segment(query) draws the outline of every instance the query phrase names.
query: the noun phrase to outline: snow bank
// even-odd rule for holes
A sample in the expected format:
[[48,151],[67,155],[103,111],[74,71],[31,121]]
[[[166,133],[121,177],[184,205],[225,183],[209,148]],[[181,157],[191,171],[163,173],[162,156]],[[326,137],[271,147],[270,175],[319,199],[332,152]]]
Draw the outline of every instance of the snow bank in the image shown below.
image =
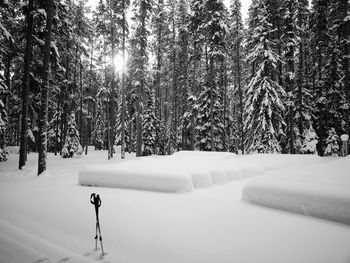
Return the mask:
[[[325,164],[297,167],[293,169],[283,169],[265,176],[255,178],[244,187],[242,199],[255,204],[316,217],[330,220],[346,224],[350,224],[350,178],[349,174],[350,168],[350,157],[329,162]],[[333,160],[328,158],[323,160]]]
[[188,174],[179,172],[167,171],[161,171],[157,170],[151,171],[144,170],[140,167],[133,169],[128,169],[124,167],[117,167],[114,165],[106,165],[102,166],[91,166],[80,172],[79,177],[79,184],[83,185],[108,187],[125,188],[166,192],[186,192],[191,191],[193,187],[191,178]]
[[[118,167],[133,167],[140,161],[144,162],[149,158],[140,158],[135,162],[129,161],[136,156],[127,154],[125,163],[119,156],[107,161],[107,151],[91,151],[88,155],[78,158],[65,159],[48,153],[48,170],[52,176],[37,177],[37,155],[29,154],[26,166],[27,171],[18,170],[18,155],[10,153],[8,161],[0,163],[0,263],[64,262],[66,263],[111,262],[135,263],[140,262],[165,263],[214,263],[230,263],[235,262],[248,263],[349,263],[350,226],[298,215],[248,204],[241,201],[242,188],[248,180],[239,180],[206,190],[202,190],[180,195],[157,193],[146,191],[128,191],[120,189],[85,187],[77,187],[76,183],[77,175],[82,168],[93,164],[97,165],[119,163]],[[246,174],[240,168],[262,160],[260,163],[272,168],[284,162],[283,166],[287,165],[283,156],[260,156],[234,157],[234,167],[237,177],[245,178]],[[91,192],[99,193],[103,202],[100,208],[100,219],[104,248],[107,255],[100,259],[101,250],[95,251],[95,210],[90,201]],[[289,170],[295,170],[299,165],[304,167],[307,162],[316,163],[296,158],[296,162],[289,162]],[[200,177],[204,171],[207,179],[211,178],[210,171],[198,170]],[[158,157],[154,157],[151,163],[156,164]],[[171,163],[170,159],[165,157],[161,160]],[[227,164],[227,174],[233,173]],[[183,169],[191,164],[189,159]],[[329,160],[320,158],[322,163]]]
[[186,192],[191,191],[195,188],[205,188],[227,183],[234,180],[238,180],[259,175],[269,171],[283,167],[289,167],[301,162],[301,159],[308,161],[315,157],[302,156],[292,157],[288,155],[258,155],[238,156],[232,153],[222,152],[212,152],[182,151],[176,153],[171,156],[160,156],[142,157],[134,160],[116,164],[88,167],[79,173],[79,184],[84,185],[137,189],[166,192]]

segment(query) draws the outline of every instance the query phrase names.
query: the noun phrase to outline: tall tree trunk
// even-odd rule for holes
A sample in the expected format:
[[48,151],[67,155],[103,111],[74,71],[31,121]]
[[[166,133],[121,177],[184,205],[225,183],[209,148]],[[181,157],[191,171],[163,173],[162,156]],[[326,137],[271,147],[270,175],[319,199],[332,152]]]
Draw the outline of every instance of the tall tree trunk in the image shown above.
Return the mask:
[[239,123],[240,143],[240,149],[243,155],[244,153],[244,132],[243,113],[244,108],[243,101],[243,93],[241,79],[241,61],[240,56],[241,58],[240,49],[240,41],[237,40],[236,49],[236,67],[237,81],[239,100]]
[[39,147],[38,170],[38,175],[42,174],[46,169],[47,142],[47,131],[48,109],[48,92],[49,86],[50,64],[50,57],[51,37],[53,18],[53,13],[54,9],[53,0],[47,0],[47,8],[46,12],[47,14],[45,34],[44,58],[43,61],[43,84],[41,92],[41,106],[39,114],[39,134],[40,142]]
[[[88,147],[90,143],[91,138],[92,122],[92,116],[94,116],[94,109],[92,109],[91,116],[90,115],[90,104],[88,100],[87,105],[87,112],[88,110],[87,117],[87,130],[85,134],[85,139],[86,143],[85,154],[86,156],[88,153]],[[92,90],[92,83],[93,65],[93,58],[94,46],[92,42],[90,59],[89,82],[89,92],[93,91]]]
[[80,111],[79,118],[79,125],[80,145],[81,143],[83,150],[85,145],[84,138],[83,119],[83,93],[82,74],[82,65],[81,54],[79,54],[79,88],[80,92],[79,107],[80,108],[79,113]]
[[22,89],[22,111],[21,128],[20,145],[19,166],[19,170],[24,166],[27,159],[27,140],[26,135],[28,127],[27,117],[28,113],[28,97],[30,82],[30,67],[32,55],[32,45],[33,23],[33,5],[34,0],[29,0],[28,6],[28,10],[26,18],[27,19],[26,42],[26,46],[24,60],[24,73]]
[[[177,114],[178,116],[178,92],[177,73],[176,68],[177,64],[176,43],[176,32],[175,19],[175,15],[173,15],[172,22],[172,43],[173,47],[172,54],[172,85],[173,105],[173,109],[172,113],[173,119],[173,125],[170,125],[173,129],[170,134],[170,144],[174,143],[173,148],[177,148],[177,130],[178,122],[177,124],[178,119]],[[172,132],[174,132],[175,138],[172,138]],[[172,152],[168,152],[169,155]],[[171,140],[174,139],[174,141]]]
[[299,59],[298,78],[297,82],[298,90],[298,108],[299,120],[298,124],[299,134],[302,135],[304,131],[302,114],[303,104],[303,89],[304,69],[304,55],[303,40],[301,40],[299,44]]
[[[346,102],[348,106],[349,104],[350,106],[350,85],[349,54],[349,47],[350,27],[350,23],[349,19],[347,19],[343,26],[342,31],[342,38],[343,52],[342,61],[344,72],[345,77],[344,82],[344,87]],[[341,0],[341,10],[345,13],[341,16],[345,19],[349,14],[349,8],[350,8],[348,0]],[[345,118],[345,123],[346,130],[345,132],[350,135],[350,111],[349,105],[347,110],[346,109]]]
[[211,148],[211,151],[214,151],[214,109],[214,98],[213,94],[214,90],[214,60],[212,56],[210,56],[209,67],[209,76],[210,94],[210,136],[211,140],[210,144]]
[[110,140],[109,144],[110,148],[110,157],[113,158],[114,153],[114,149],[115,127],[115,106],[116,92],[115,71],[115,67],[114,60],[116,55],[115,52],[115,42],[114,38],[115,38],[114,26],[115,16],[112,10],[111,9],[113,20],[112,18],[111,31],[111,35],[112,41],[111,45],[112,57],[112,71],[111,90],[110,111]]
[[125,0],[122,0],[123,17],[122,44],[122,55],[123,59],[122,78],[121,99],[121,133],[120,131],[121,139],[121,158],[124,159],[125,157],[125,69],[126,65],[125,60],[125,41],[126,35],[125,28],[126,24],[125,11]]
[[[59,151],[59,134],[58,136],[59,130],[59,123],[60,111],[61,111],[60,107],[60,103],[61,99],[59,98],[57,101],[57,111],[55,127],[55,140],[54,155],[56,156]],[[60,95],[59,96],[60,98]]]

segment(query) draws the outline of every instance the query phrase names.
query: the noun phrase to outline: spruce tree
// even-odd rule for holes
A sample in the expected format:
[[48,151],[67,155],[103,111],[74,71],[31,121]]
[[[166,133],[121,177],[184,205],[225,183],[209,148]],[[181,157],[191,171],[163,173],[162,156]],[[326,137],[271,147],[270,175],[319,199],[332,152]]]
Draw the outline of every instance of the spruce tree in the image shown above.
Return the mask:
[[231,42],[230,51],[231,63],[234,91],[234,96],[238,95],[238,107],[237,114],[238,118],[234,119],[237,123],[236,127],[238,128],[238,136],[234,136],[239,138],[238,147],[243,154],[244,152],[244,103],[243,105],[244,100],[243,79],[242,73],[244,64],[243,63],[243,51],[244,29],[241,12],[241,0],[231,0],[230,11],[231,16],[229,22],[230,20],[230,32],[229,41]]
[[48,107],[48,101],[49,85],[50,71],[49,73],[50,65],[51,41],[51,35],[53,22],[54,12],[54,5],[53,0],[47,0],[46,5],[46,13],[45,43],[44,50],[43,67],[43,71],[41,93],[41,101],[39,119],[39,131],[38,162],[38,175],[42,174],[46,169],[47,147],[47,139]]
[[282,7],[284,12],[283,22],[284,22],[282,39],[284,48],[283,54],[285,63],[284,78],[284,84],[287,95],[287,106],[288,104],[287,113],[287,137],[289,141],[288,148],[291,154],[295,153],[294,144],[295,139],[294,128],[295,108],[294,104],[295,98],[294,96],[295,92],[295,55],[297,43],[296,31],[295,22],[295,1],[291,0],[285,0]]
[[221,0],[217,0],[211,1],[207,0],[203,2],[202,9],[205,15],[205,19],[200,27],[205,38],[205,42],[208,60],[207,61],[207,74],[204,81],[201,92],[198,98],[196,108],[198,110],[197,123],[197,146],[200,150],[213,151],[219,151],[223,149],[222,140],[224,126],[223,125],[222,98],[219,90],[224,87],[220,86],[219,75],[219,70],[220,62],[224,59],[225,49],[225,37],[228,32],[228,28],[226,26],[226,21],[227,15],[225,7]]
[[334,157],[339,156],[340,147],[339,146],[340,139],[336,132],[337,131],[333,128],[331,128],[328,132],[328,136],[325,143],[326,147],[325,148],[324,155],[327,156],[332,156]]
[[309,74],[311,65],[309,66],[311,61],[309,49],[310,40],[309,21],[310,13],[308,7],[309,4],[307,0],[295,1],[295,24],[297,45],[296,50],[296,78],[295,82],[296,86],[294,94],[295,116],[295,144],[296,152],[299,153],[300,145],[303,145],[303,139],[304,130],[308,129],[311,124],[312,126],[313,106],[312,95]]
[[317,150],[318,138],[318,137],[315,131],[312,126],[311,124],[307,129],[305,129],[303,134],[302,136],[303,138],[300,150],[300,153],[305,154],[318,154]]
[[327,97],[326,99],[327,92],[325,68],[326,62],[325,56],[329,40],[329,28],[327,11],[329,7],[329,1],[325,0],[312,0],[312,15],[310,23],[311,23],[312,36],[313,58],[313,90],[315,114],[315,129],[319,138],[318,147],[318,152],[323,155],[325,141],[327,134],[328,127],[326,127],[327,119]]
[[277,63],[281,60],[277,53],[272,50],[276,44],[271,38],[274,30],[271,23],[268,21],[268,17],[266,1],[263,0],[258,2],[256,7],[259,11],[255,21],[255,27],[251,29],[252,35],[250,44],[252,48],[249,53],[249,61],[255,64],[254,74],[247,87],[247,91],[246,110],[247,114],[246,129],[249,133],[248,141],[249,145],[249,151],[254,152],[268,153],[281,152],[281,147],[278,138],[281,134],[284,123],[282,116],[285,107],[283,102],[286,95],[275,76],[276,76]]
[[80,140],[79,131],[78,131],[74,113],[72,113],[68,122],[68,127],[67,132],[66,139],[62,152],[62,157],[65,158],[71,158],[77,155],[81,155],[83,151],[83,149],[80,143]]
[[136,155],[141,157],[142,153],[142,133],[143,135],[142,128],[143,102],[143,95],[147,84],[146,82],[148,57],[147,48],[148,42],[147,38],[149,34],[147,27],[150,16],[151,6],[151,0],[135,0],[134,3],[134,16],[135,26],[131,41],[134,47],[135,51],[132,55],[134,64],[132,69],[133,73],[132,77],[134,86],[137,92],[136,95]]
[[143,153],[141,153],[145,156],[151,155],[156,153],[156,146],[157,148],[156,142],[158,131],[157,123],[155,112],[154,97],[154,93],[153,91],[149,91],[147,92],[146,93],[147,99],[147,103],[145,109],[143,117],[143,128],[142,126],[143,134]]

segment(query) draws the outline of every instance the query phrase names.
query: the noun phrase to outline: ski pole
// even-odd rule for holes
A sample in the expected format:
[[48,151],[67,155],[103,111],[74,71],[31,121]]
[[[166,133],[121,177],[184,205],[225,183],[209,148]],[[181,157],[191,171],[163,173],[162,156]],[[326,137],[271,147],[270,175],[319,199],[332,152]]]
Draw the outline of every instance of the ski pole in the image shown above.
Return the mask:
[[103,246],[101,232],[99,220],[99,208],[101,205],[101,200],[99,195],[94,193],[92,193],[90,197],[90,202],[94,205],[95,209],[96,217],[96,227],[95,244],[95,250],[97,250],[97,242],[98,238],[101,244],[101,248],[102,256],[104,256]]

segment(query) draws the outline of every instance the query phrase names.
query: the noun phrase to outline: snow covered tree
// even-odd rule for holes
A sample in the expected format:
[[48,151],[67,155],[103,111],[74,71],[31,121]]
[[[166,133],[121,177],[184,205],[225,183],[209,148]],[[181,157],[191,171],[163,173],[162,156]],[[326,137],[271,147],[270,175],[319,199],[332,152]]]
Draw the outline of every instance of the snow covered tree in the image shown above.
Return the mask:
[[137,91],[136,96],[136,153],[137,157],[142,155],[142,125],[143,103],[143,95],[146,85],[147,68],[148,58],[147,48],[148,42],[147,38],[149,34],[147,27],[150,16],[151,6],[151,0],[137,0],[133,2],[134,8],[134,16],[135,26],[133,34],[131,40],[131,45],[133,45],[135,52],[131,55],[135,58],[131,59],[134,61],[132,70],[133,72],[132,79]]
[[205,48],[207,52],[207,73],[199,96],[197,102],[196,108],[198,113],[196,131],[197,129],[197,149],[208,151],[219,151],[223,149],[222,138],[224,126],[223,127],[222,97],[219,90],[223,88],[219,80],[219,70],[221,63],[224,59],[225,49],[225,37],[228,32],[228,28],[226,26],[227,11],[222,1],[220,0],[212,0],[214,1],[204,0],[202,11],[203,9],[205,19],[200,27],[201,28],[201,32],[205,38]]
[[280,58],[273,50],[275,44],[271,37],[273,30],[272,25],[268,20],[267,6],[265,0],[261,0],[255,4],[258,11],[259,9],[255,22],[255,27],[251,29],[252,33],[251,42],[252,49],[250,50],[248,60],[255,64],[254,74],[247,87],[246,112],[247,112],[246,129],[249,133],[247,138],[248,142],[249,151],[254,152],[268,153],[281,152],[281,147],[277,137],[281,136],[283,123],[282,113],[285,109],[283,101],[286,95],[285,92],[276,80],[276,72],[277,64]]
[[284,17],[283,18],[283,33],[282,38],[284,50],[283,54],[285,63],[284,79],[284,83],[285,89],[287,93],[287,106],[288,104],[287,113],[287,131],[287,137],[289,141],[288,148],[291,154],[295,153],[294,144],[295,139],[294,128],[294,121],[295,109],[294,105],[295,97],[294,99],[295,83],[295,55],[297,43],[296,31],[295,22],[295,1],[291,0],[286,0],[283,4]]
[[3,98],[5,98],[7,91],[6,93],[6,88],[7,88],[3,82],[2,81],[2,77],[0,72],[0,162],[8,160],[7,159],[7,153],[4,148],[5,146],[6,141],[5,138],[5,133],[7,126],[8,121],[7,120],[7,114]]
[[327,12],[329,5],[329,1],[325,0],[314,0],[312,3],[312,14],[310,23],[312,32],[312,44],[313,50],[312,49],[313,60],[313,89],[315,116],[315,125],[314,125],[316,132],[319,137],[318,148],[318,153],[323,154],[324,150],[324,144],[328,128],[323,124],[327,123],[327,100],[326,95],[327,91],[325,70],[326,58],[326,52],[329,41],[329,28]]
[[48,107],[48,95],[49,91],[50,65],[51,43],[51,35],[53,22],[54,12],[54,5],[53,0],[47,0],[46,5],[46,17],[45,40],[44,50],[43,65],[43,70],[41,93],[41,102],[39,116],[39,144],[38,151],[39,155],[38,160],[38,175],[42,174],[46,169],[47,147],[47,139]]
[[31,71],[30,67],[32,58],[32,49],[33,21],[34,11],[33,13],[34,5],[34,0],[30,0],[27,7],[26,22],[26,47],[24,55],[24,72],[22,90],[22,105],[21,128],[21,139],[20,148],[19,167],[20,170],[24,166],[27,159],[27,149],[26,136],[25,134],[27,130],[28,124],[27,116],[28,108],[28,97],[30,81],[30,75]]
[[311,69],[310,62],[311,62],[309,49],[310,39],[310,33],[308,29],[310,13],[308,7],[309,4],[307,0],[295,1],[295,15],[296,39],[297,40],[295,69],[296,75],[296,86],[294,94],[295,116],[295,126],[297,129],[295,132],[295,143],[296,153],[300,147],[297,142],[302,144],[304,131],[306,129],[311,125],[313,114],[313,101],[309,76]]
[[234,95],[238,95],[238,108],[237,112],[238,118],[234,121],[237,121],[237,125],[238,131],[236,136],[239,140],[238,147],[243,154],[244,152],[244,106],[243,101],[244,97],[242,73],[244,64],[243,63],[243,51],[244,29],[241,12],[241,0],[232,0],[230,7],[230,32],[229,41],[231,41],[230,52],[232,72],[234,92]]
[[[8,116],[5,105],[5,100],[8,95],[8,89],[5,78],[3,74],[5,67],[1,58],[0,60],[0,162],[7,160],[7,153],[4,148],[6,143],[5,136],[6,129],[8,124]],[[11,35],[0,21],[0,57],[4,57],[8,52],[6,47],[8,43],[13,43],[13,39]]]
[[189,43],[188,20],[188,6],[185,0],[180,0],[178,5],[177,16],[178,38],[177,45],[179,50],[178,53],[178,77],[179,103],[179,111],[178,115],[181,123],[179,129],[182,131],[178,133],[181,137],[181,148],[184,150],[190,148],[188,137],[189,133],[187,123],[184,123],[184,116],[187,111],[188,113],[188,106],[187,101],[190,94],[189,79],[189,55],[188,57],[189,49]]
[[333,128],[331,128],[328,132],[328,136],[325,143],[326,147],[324,153],[325,156],[339,156],[340,147],[339,146],[340,139],[336,132],[337,131]]
[[105,105],[107,105],[108,92],[107,91],[105,87],[101,87],[103,88],[100,88],[97,94],[96,105],[96,109],[95,124],[94,129],[92,132],[92,141],[94,146],[96,150],[100,150],[104,149],[104,139],[106,124],[106,118]]
[[319,153],[317,151],[318,137],[312,125],[311,125],[307,128],[309,129],[305,129],[303,135],[302,134],[303,139],[302,141],[302,145],[299,151],[303,154],[315,154]]
[[77,128],[77,126],[74,113],[72,113],[68,122],[68,127],[67,132],[66,139],[62,152],[62,157],[65,158],[71,158],[75,156],[76,155],[81,155],[83,151],[83,149],[80,143],[79,132]]
[[147,94],[147,102],[144,113],[143,118],[143,125],[142,129],[143,133],[143,155],[146,156],[151,155],[156,153],[156,144],[157,134],[159,133],[157,127],[157,123],[158,123],[156,119],[154,101],[154,93],[153,91],[149,91],[145,94]]

